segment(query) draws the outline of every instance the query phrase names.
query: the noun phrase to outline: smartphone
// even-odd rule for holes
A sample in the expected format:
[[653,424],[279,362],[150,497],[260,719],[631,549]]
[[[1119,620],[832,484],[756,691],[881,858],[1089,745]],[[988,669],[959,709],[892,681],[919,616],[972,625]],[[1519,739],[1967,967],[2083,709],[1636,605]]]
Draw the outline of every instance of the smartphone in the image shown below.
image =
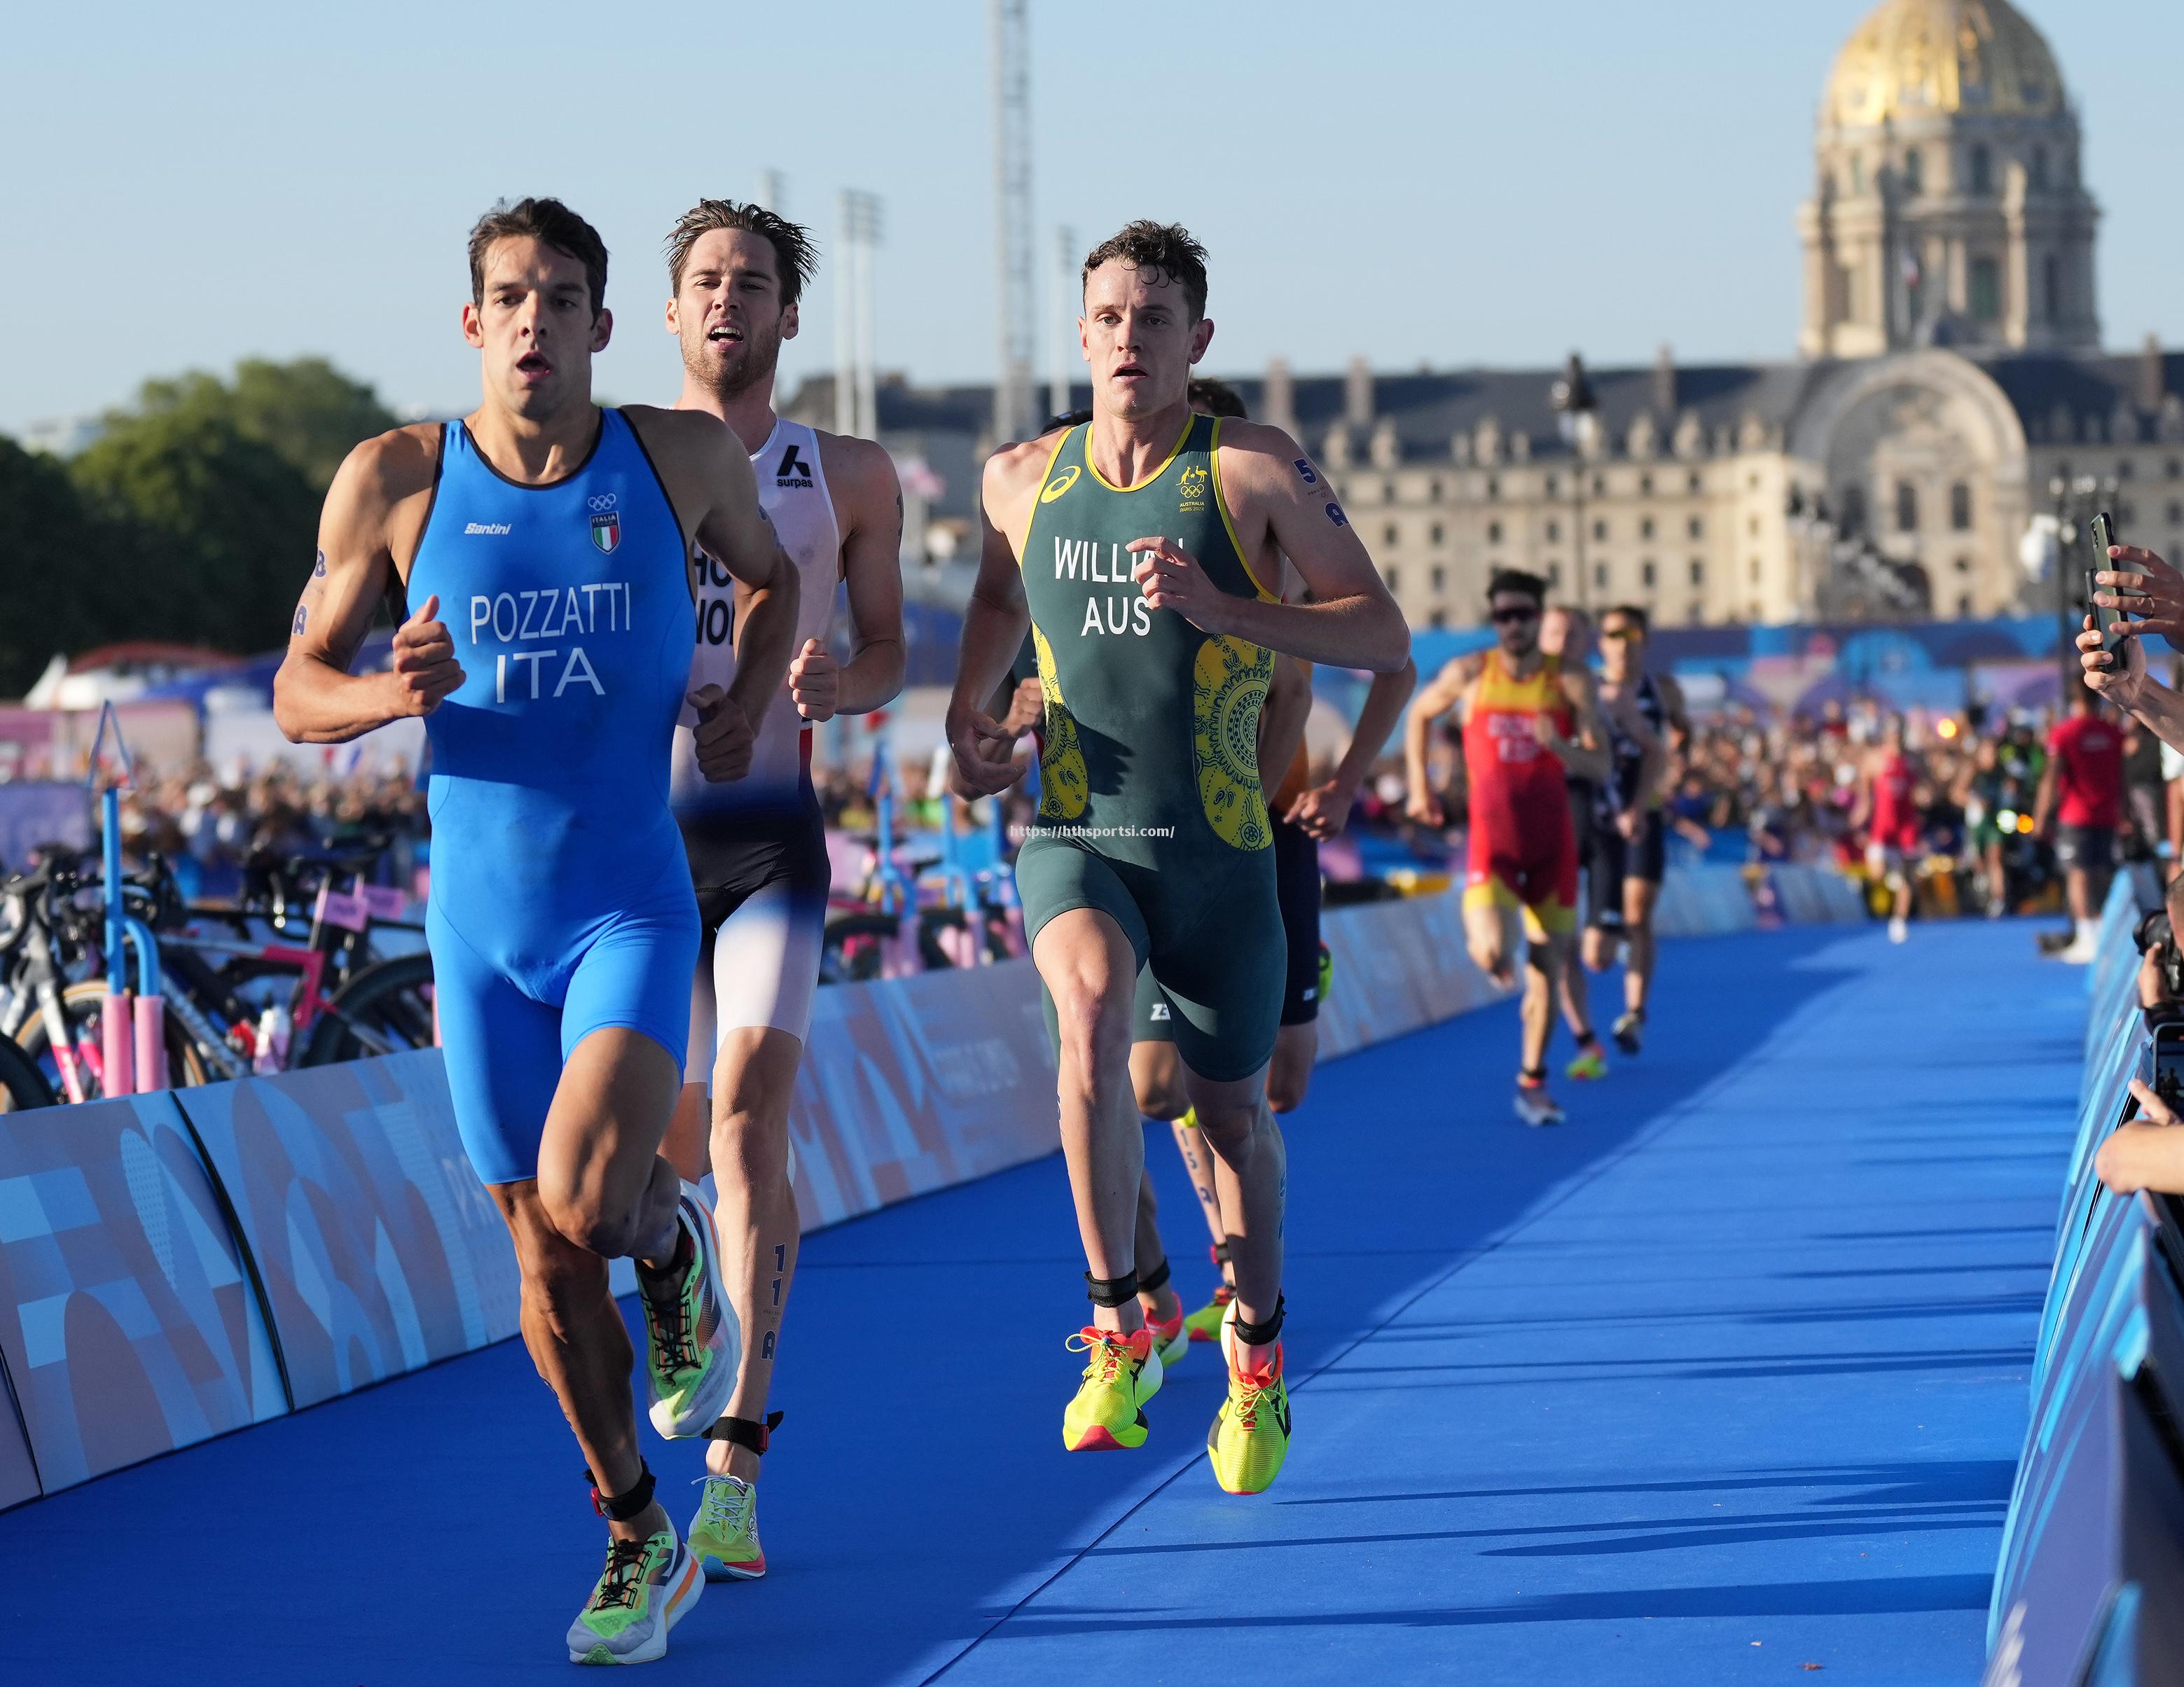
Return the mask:
[[2114,631],[2119,626],[2126,624],[2123,611],[2099,607],[2092,602],[2096,592],[2106,589],[2117,595],[2113,588],[2102,588],[2095,583],[2095,571],[2110,567],[2109,548],[2115,544],[2113,516],[2107,511],[2099,511],[2092,518],[2091,532],[2096,569],[2086,572],[2087,603],[2103,638],[2103,649],[2113,654],[2122,642]]

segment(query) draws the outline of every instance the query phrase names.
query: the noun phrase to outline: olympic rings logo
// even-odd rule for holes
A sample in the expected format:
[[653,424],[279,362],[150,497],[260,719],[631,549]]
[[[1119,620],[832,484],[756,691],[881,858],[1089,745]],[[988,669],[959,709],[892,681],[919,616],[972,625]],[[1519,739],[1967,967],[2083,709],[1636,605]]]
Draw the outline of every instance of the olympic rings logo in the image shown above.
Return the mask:
[[618,494],[611,493],[590,496],[587,500],[588,508],[592,512],[600,512],[614,508],[618,501]]

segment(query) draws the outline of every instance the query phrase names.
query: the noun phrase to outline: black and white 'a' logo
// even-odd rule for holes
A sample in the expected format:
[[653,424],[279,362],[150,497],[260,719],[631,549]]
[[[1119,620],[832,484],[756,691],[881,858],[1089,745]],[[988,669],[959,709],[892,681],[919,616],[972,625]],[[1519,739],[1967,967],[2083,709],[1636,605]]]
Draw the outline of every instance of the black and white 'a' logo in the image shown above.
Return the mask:
[[798,443],[792,442],[786,448],[776,471],[777,485],[786,487],[810,487],[813,484],[811,466],[800,458]]

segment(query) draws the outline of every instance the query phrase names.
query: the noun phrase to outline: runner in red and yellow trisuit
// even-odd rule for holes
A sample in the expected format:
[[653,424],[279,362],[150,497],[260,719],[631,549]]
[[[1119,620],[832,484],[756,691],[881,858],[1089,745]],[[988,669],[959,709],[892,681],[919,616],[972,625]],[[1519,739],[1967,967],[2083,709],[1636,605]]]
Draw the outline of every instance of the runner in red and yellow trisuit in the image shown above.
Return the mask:
[[1584,669],[1565,671],[1538,648],[1545,582],[1513,570],[1496,575],[1488,594],[1497,643],[1488,650],[1454,660],[1419,696],[1406,727],[1411,814],[1429,824],[1444,824],[1443,809],[1427,777],[1424,748],[1433,720],[1460,704],[1463,708],[1463,763],[1470,806],[1464,918],[1471,956],[1500,984],[1512,985],[1519,917],[1528,943],[1522,1055],[1515,1111],[1528,1125],[1560,1122],[1563,1112],[1546,1091],[1546,1055],[1554,1015],[1553,982],[1563,967],[1576,926],[1579,865],[1565,777],[1602,780],[1609,772],[1610,757],[1598,720],[1592,676]]

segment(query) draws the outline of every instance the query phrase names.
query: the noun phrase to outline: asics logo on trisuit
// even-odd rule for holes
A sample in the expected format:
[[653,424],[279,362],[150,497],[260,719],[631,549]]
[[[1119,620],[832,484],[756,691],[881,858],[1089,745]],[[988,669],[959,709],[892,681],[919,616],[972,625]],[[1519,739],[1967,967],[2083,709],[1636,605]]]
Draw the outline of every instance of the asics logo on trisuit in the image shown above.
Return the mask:
[[785,448],[775,474],[777,486],[780,487],[809,488],[813,486],[812,468],[801,459],[798,443],[792,442]]

